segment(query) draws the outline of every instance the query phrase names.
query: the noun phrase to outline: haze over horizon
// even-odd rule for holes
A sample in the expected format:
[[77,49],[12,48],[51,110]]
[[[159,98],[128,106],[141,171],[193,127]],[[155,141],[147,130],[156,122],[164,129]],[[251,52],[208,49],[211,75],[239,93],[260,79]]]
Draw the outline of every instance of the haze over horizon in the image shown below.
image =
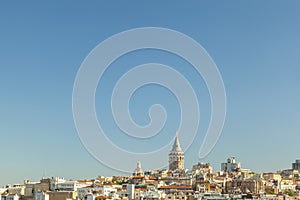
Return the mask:
[[[7,184],[22,183],[24,179],[38,180],[43,176],[49,177],[56,176],[72,179],[95,178],[99,175],[109,176],[122,173],[111,169],[100,163],[89,154],[81,143],[74,124],[72,110],[72,95],[75,78],[81,64],[89,53],[102,41],[115,34],[130,29],[142,27],[161,27],[179,31],[191,37],[203,46],[215,62],[223,78],[227,97],[227,114],[224,129],[215,147],[202,162],[210,162],[215,170],[220,170],[220,162],[225,162],[229,156],[235,156],[238,162],[242,162],[242,167],[258,172],[268,172],[291,168],[291,163],[300,158],[299,150],[300,110],[300,24],[299,1],[237,1],[193,1],[189,4],[166,1],[153,1],[149,2],[131,1],[131,3],[113,1],[107,2],[93,1],[87,2],[76,2],[68,0],[47,2],[29,1],[24,2],[6,1],[0,2],[0,89],[1,93],[0,114],[1,157],[0,178],[0,186]],[[110,133],[109,138],[118,145],[129,150],[145,152],[159,148],[172,140],[180,123],[180,111],[178,102],[173,94],[165,88],[154,85],[143,87],[134,94],[130,102],[130,111],[134,120],[141,125],[147,125],[149,121],[148,110],[151,105],[158,103],[164,105],[169,117],[159,139],[154,137],[152,143],[134,142],[119,130],[112,119],[110,104],[111,91],[118,78],[138,64],[153,62],[168,64],[185,76],[191,83],[199,100],[201,115],[198,133],[190,148],[185,152],[185,167],[190,168],[199,161],[198,152],[210,119],[210,98],[202,77],[196,73],[187,62],[170,53],[154,50],[145,50],[130,53],[117,60],[105,73],[97,88],[96,103],[97,115],[106,131]],[[159,160],[167,160],[169,155],[162,155]],[[150,167],[142,164],[142,168],[147,171]],[[133,171],[137,163],[132,163]],[[120,159],[120,163],[127,161]]]

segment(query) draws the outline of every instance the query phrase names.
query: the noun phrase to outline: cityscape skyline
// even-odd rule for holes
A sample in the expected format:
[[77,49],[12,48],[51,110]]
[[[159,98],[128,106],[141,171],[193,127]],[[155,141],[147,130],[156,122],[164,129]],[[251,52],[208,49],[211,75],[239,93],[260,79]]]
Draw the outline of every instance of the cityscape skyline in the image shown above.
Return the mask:
[[182,165],[184,162],[184,156],[178,139],[177,135],[169,155],[169,169],[153,170],[143,170],[141,163],[138,161],[135,169],[131,175],[126,175],[107,177],[99,175],[95,178],[90,179],[70,180],[60,177],[43,177],[38,181],[34,181],[27,179],[22,183],[12,185],[8,184],[4,187],[0,187],[0,199],[5,200],[67,200],[71,199],[76,200],[95,200],[100,199],[131,200],[154,199],[158,200],[173,199],[185,199],[200,200],[217,199],[221,200],[238,199],[262,199],[267,200],[300,199],[300,159],[296,160],[292,164],[292,168],[274,172],[265,172],[261,174],[254,172],[249,169],[243,169],[241,163],[236,161],[236,157],[229,157],[221,166],[221,171],[214,171],[210,164],[198,162],[190,169],[185,169]]
[[[187,168],[200,161],[204,163],[210,162],[214,169],[220,169],[220,162],[233,155],[246,167],[256,172],[276,171],[290,168],[291,163],[300,158],[298,145],[300,125],[299,121],[300,105],[300,75],[299,58],[300,48],[299,1],[293,1],[289,4],[282,1],[255,1],[207,2],[198,2],[194,1],[189,4],[181,4],[168,1],[138,2],[114,2],[93,2],[89,3],[68,1],[60,2],[0,2],[0,89],[1,93],[0,116],[1,155],[0,185],[21,182],[28,178],[37,180],[44,175],[78,179],[100,175],[106,176],[124,174],[108,167],[94,159],[83,147],[74,124],[72,110],[72,94],[75,78],[81,64],[89,53],[101,42],[113,35],[133,28],[148,27],[162,27],[179,31],[191,37],[205,48],[217,65],[224,82],[227,98],[227,115],[223,131],[216,145],[207,157],[199,161],[198,152],[211,118],[211,106],[209,93],[202,77],[184,60],[170,53],[150,49],[126,54],[115,61],[105,73],[96,90],[96,106],[97,116],[104,129],[110,133],[109,137],[116,145],[129,151],[138,151],[142,153],[158,149],[174,138],[180,123],[180,112],[178,100],[168,89],[155,85],[148,85],[135,92],[129,106],[132,117],[137,124],[144,126],[149,123],[148,109],[152,104],[160,103],[165,106],[168,116],[165,126],[159,134],[149,140],[141,140],[137,141],[120,131],[113,120],[110,104],[111,93],[118,79],[135,66],[145,63],[161,63],[171,66],[189,80],[199,100],[201,118],[197,135],[189,149],[185,149],[184,161]],[[162,155],[158,160],[167,160],[169,155]],[[143,165],[144,169],[151,169],[151,165]]]
[[[241,162],[236,162],[236,158],[235,156],[231,156],[226,159],[228,160],[225,159],[218,164],[220,165],[219,169],[216,169],[212,167],[209,169],[215,172],[225,171],[231,173],[233,173],[235,169],[244,170],[248,170],[251,172],[257,173],[256,172],[250,169],[242,167]],[[184,170],[190,170],[194,169],[194,167],[200,164],[203,165],[210,165],[210,162],[206,163],[200,162],[194,163],[188,169],[185,165],[183,169],[179,163],[178,168],[172,166],[174,165],[169,165],[169,169],[164,168],[162,169],[146,169],[142,168],[142,162],[138,161],[135,169],[133,165],[133,171],[132,175],[135,176],[145,176],[145,172],[153,171],[158,170],[167,170],[171,171]],[[259,172],[262,174],[275,173],[280,173],[281,171],[297,169],[298,171],[300,168],[300,159],[295,159],[292,164],[291,162],[290,167],[283,169],[279,169],[275,171],[271,171]],[[95,177],[103,176],[103,174],[95,174],[95,176],[93,177],[81,177],[80,180],[93,180],[97,178]],[[118,174],[113,174],[110,176],[106,176],[109,177],[119,176],[122,177],[131,176],[131,174],[126,173],[128,174],[122,174],[116,175]],[[44,173],[43,176],[42,176],[37,179],[42,179],[52,177],[59,177],[54,175],[47,176],[46,177]],[[11,183],[9,182],[4,185],[0,186],[0,187],[4,187],[8,185],[12,185],[14,184],[18,185],[22,183],[22,182],[15,183]],[[173,147],[170,151],[169,157],[169,161],[172,161],[172,152],[174,152],[174,148]],[[76,181],[71,177],[62,177],[60,178],[65,179],[71,181]],[[31,183],[32,179],[27,178],[23,180],[24,182],[29,181],[30,181]],[[174,143],[174,146],[177,145],[177,138]],[[38,180],[34,180],[33,181],[37,181]]]
[[[132,175],[135,176],[145,176],[144,172],[155,170],[167,170],[171,171],[192,170],[195,165],[201,164],[206,165],[210,165],[210,162],[205,163],[200,161],[192,164],[192,166],[188,167],[187,168],[184,164],[184,152],[183,155],[180,153],[183,152],[180,147],[177,136],[172,147],[172,148],[170,151],[169,156],[169,165],[167,168],[157,169],[147,169],[142,168],[142,163],[139,161],[137,161],[136,168],[132,167],[133,171]],[[226,161],[226,159],[222,160],[224,161],[219,161],[219,167],[216,169],[211,166],[211,170],[216,172],[221,171],[226,171],[231,173],[234,172],[233,169],[249,170],[252,172],[257,173],[251,169],[245,168],[243,168],[241,162],[236,162],[236,157],[233,155],[229,156]],[[280,169],[273,171],[258,172],[263,174],[266,173],[278,173],[281,171],[295,169],[300,169],[300,159],[296,159],[292,162],[288,164],[291,166],[284,169]],[[177,163],[174,164],[174,154],[176,157],[175,151],[178,151],[180,154],[176,156],[183,157],[183,164]],[[93,177],[82,177],[79,179],[86,180],[91,180],[98,176],[103,176],[103,174],[95,174],[95,176]],[[131,174],[129,173],[124,173],[122,174],[113,174],[110,176],[106,176],[108,177],[121,176],[131,176]],[[49,177],[57,177],[59,176],[51,175],[46,176],[44,172],[43,171],[44,174],[38,179],[41,179]],[[75,180],[70,177],[62,177],[63,179],[70,180],[74,181]],[[6,185],[17,184],[19,184],[22,182],[16,183],[12,183],[8,182],[10,183],[6,183]],[[32,181],[29,176],[27,178],[22,181],[28,181],[26,180]],[[0,185],[0,187],[4,187],[5,185]],[[179,148],[181,149],[178,149],[178,143],[179,144]]]

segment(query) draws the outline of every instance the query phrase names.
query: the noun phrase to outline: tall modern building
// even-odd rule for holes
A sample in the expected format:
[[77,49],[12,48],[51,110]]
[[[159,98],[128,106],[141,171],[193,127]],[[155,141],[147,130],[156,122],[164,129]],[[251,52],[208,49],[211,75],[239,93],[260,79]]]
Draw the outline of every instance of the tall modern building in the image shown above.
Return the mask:
[[223,171],[230,172],[228,173],[236,172],[241,170],[241,164],[236,162],[235,157],[231,157],[229,158],[228,158],[226,163],[221,163],[221,170]]
[[297,170],[300,171],[300,159],[299,159],[294,162],[296,163],[292,163],[292,168],[293,170]]
[[178,169],[180,170],[184,169],[184,153],[180,146],[180,145],[178,137],[178,133],[177,131],[176,136],[172,149],[169,154],[169,170],[174,170]]

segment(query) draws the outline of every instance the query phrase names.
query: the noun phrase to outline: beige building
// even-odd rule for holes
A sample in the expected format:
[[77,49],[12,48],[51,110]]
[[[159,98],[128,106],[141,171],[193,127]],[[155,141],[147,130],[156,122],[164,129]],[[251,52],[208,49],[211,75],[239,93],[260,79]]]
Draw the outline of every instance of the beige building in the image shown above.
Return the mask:
[[205,173],[211,174],[213,171],[212,166],[208,163],[198,163],[194,165],[193,164],[192,170],[196,172]]
[[48,193],[49,195],[49,200],[62,200],[71,199],[75,199],[77,195],[76,192],[72,191],[53,191]]
[[7,190],[9,194],[13,195],[18,194],[16,195],[20,196],[24,195],[25,191],[25,186],[23,185],[16,185],[18,184],[11,186],[13,187],[8,187]]
[[24,199],[27,200],[34,200],[38,192],[46,192],[50,190],[50,179],[41,179],[40,182],[31,182],[28,180],[25,181],[25,188]]
[[226,193],[237,193],[254,194],[258,194],[265,191],[265,184],[263,180],[259,177],[256,176],[249,179],[234,179],[226,182],[226,186],[225,189]]
[[273,173],[271,172],[269,173],[263,173],[263,177],[266,181],[270,180],[274,180],[280,182],[281,180],[281,175],[277,173]]

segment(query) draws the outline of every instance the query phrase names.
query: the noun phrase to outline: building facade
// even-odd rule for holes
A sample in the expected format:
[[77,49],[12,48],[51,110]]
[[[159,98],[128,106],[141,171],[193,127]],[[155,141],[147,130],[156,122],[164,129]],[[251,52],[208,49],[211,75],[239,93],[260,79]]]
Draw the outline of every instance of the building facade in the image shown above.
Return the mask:
[[232,172],[237,172],[241,170],[241,164],[236,162],[235,157],[231,157],[229,158],[228,158],[226,163],[221,163],[221,170],[224,171],[231,173]]
[[300,159],[298,159],[294,162],[296,163],[292,163],[292,168],[293,170],[297,170],[300,171]]

